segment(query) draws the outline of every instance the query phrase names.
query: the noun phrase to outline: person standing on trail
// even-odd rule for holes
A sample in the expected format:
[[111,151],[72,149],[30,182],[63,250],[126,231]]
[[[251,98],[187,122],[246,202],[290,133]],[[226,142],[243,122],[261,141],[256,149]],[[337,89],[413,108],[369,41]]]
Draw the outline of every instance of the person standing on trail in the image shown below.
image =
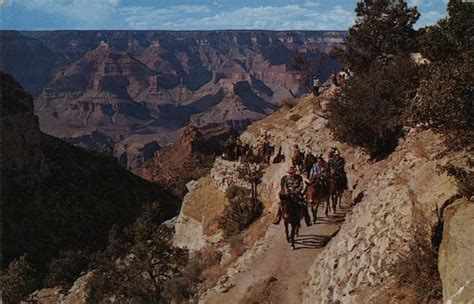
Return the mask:
[[312,225],[308,211],[307,205],[304,200],[302,192],[304,187],[304,182],[302,177],[298,173],[295,167],[291,166],[288,171],[288,174],[282,177],[280,184],[281,187],[279,195],[280,200],[280,204],[276,218],[272,224],[278,225],[280,222],[282,217],[281,202],[285,201],[289,203],[296,203],[301,205],[303,209],[303,213],[307,227]]
[[335,70],[333,70],[331,76],[331,80],[333,85],[337,87],[338,85],[338,79],[337,74]]
[[320,89],[321,85],[320,81],[315,75],[313,78],[313,95],[317,97],[318,96],[319,96]]

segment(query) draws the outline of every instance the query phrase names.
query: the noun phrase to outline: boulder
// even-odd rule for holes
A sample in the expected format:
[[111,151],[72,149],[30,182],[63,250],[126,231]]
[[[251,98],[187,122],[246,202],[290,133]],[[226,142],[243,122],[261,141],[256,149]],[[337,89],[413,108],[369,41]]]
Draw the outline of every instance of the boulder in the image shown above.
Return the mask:
[[444,226],[442,240],[439,252],[439,270],[443,285],[443,298],[446,303],[467,303],[474,300],[474,261],[472,257],[474,250],[474,203],[464,199],[460,199],[445,209],[443,214]]

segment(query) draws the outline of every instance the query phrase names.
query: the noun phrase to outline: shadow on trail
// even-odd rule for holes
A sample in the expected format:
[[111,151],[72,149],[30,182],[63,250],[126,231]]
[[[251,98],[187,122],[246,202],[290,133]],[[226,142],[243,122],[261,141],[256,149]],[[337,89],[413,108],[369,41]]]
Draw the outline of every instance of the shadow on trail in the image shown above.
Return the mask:
[[306,234],[308,235],[299,235],[295,240],[295,246],[296,244],[295,250],[302,249],[315,249],[322,248],[328,243],[331,238],[331,236],[324,235]]
[[322,224],[337,225],[343,223],[345,220],[345,216],[344,218],[345,213],[340,213],[342,214],[336,213],[338,215],[331,215],[328,217],[318,217],[315,225]]

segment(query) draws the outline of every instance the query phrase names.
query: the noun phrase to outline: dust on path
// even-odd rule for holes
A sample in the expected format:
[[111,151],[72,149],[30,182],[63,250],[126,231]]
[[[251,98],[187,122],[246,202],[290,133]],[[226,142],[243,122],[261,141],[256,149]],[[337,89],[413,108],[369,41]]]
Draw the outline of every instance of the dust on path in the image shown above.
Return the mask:
[[321,218],[319,213],[317,223],[311,227],[307,227],[303,224],[300,230],[300,234],[296,239],[296,250],[292,249],[285,239],[283,224],[270,226],[261,241],[242,257],[242,262],[235,269],[234,273],[227,277],[223,288],[216,287],[206,292],[200,299],[199,303],[270,303],[274,304],[281,303],[301,303],[302,295],[301,289],[307,278],[307,271],[330,238],[336,233],[349,206],[343,203],[343,209],[339,209],[336,215]]

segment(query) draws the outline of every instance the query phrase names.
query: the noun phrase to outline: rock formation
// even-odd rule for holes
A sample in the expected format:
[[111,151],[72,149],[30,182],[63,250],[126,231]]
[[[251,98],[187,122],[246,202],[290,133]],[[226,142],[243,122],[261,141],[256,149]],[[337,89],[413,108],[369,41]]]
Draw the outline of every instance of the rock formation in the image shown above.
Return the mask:
[[[36,96],[35,107],[42,130],[49,134],[66,139],[70,142],[97,151],[113,154],[117,158],[127,158],[126,166],[133,169],[145,160],[139,149],[124,149],[125,144],[141,148],[155,141],[162,147],[179,137],[180,129],[190,123],[201,128],[227,125],[235,129],[242,130],[250,123],[271,113],[283,98],[290,96],[289,90],[295,94],[302,92],[298,76],[293,67],[293,57],[297,53],[318,62],[321,57],[326,58],[324,65],[314,69],[320,71],[322,78],[327,78],[331,70],[339,66],[338,62],[326,57],[331,48],[342,43],[345,32],[295,32],[239,31],[181,32],[157,31],[53,31],[46,32],[1,32],[7,39],[2,40],[8,56],[4,69],[33,90]],[[32,52],[38,49],[43,55],[31,65],[40,71],[31,75],[30,70],[22,68],[25,56],[15,56],[20,52]]]
[[212,129],[202,132],[196,126],[189,125],[183,129],[181,137],[175,142],[162,149],[155,152],[146,162],[139,166],[134,172],[146,179],[164,185],[173,190],[182,197],[186,192],[186,183],[193,179],[197,179],[207,173],[212,165],[214,158],[222,153],[223,141],[229,134],[229,128]]

